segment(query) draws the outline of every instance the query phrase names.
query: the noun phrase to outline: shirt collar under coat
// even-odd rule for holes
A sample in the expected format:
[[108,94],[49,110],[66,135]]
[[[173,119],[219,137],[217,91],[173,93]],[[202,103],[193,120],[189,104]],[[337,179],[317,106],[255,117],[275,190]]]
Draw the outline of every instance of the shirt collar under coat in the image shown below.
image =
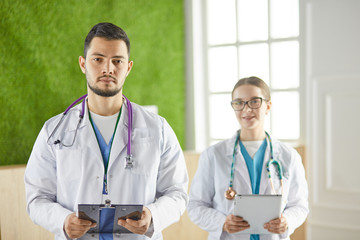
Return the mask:
[[[235,141],[236,143],[237,134],[238,134],[240,130],[238,130],[229,140],[230,142],[231,143],[226,145],[227,149],[226,150],[227,156],[228,156],[232,157],[234,149]],[[278,140],[270,135],[271,137],[273,147],[273,151],[274,159],[279,159],[280,151],[280,150],[278,147]],[[270,147],[269,149],[270,144],[268,138],[266,138],[267,140],[267,150],[268,148],[270,152]],[[236,146],[236,152],[240,151],[239,146],[240,145]]]
[[[270,159],[270,143],[267,137],[267,146],[266,151],[264,157],[263,169],[262,170],[259,194],[271,194],[271,189],[268,183],[269,180],[267,176],[266,168],[266,164]],[[279,147],[278,140],[271,137],[273,147],[273,151],[274,159],[279,161],[281,163],[283,171],[283,176],[288,179],[288,166],[284,166],[289,163],[284,161],[284,156],[281,157],[281,148]],[[235,178],[244,178],[245,181],[250,183],[250,178],[245,161],[243,157],[240,153],[240,147],[238,143],[236,147],[236,152],[235,157],[237,162],[243,160],[243,164],[241,164],[239,169],[242,174],[239,176],[235,176]],[[234,147],[239,130],[228,140],[230,144],[226,144],[226,155],[232,162],[233,157]],[[247,191],[251,194],[251,185],[248,185]],[[272,174],[273,179],[279,177],[273,174]],[[236,190],[236,186],[235,187]]]
[[[126,131],[128,127],[128,113],[127,104],[124,100],[121,115],[119,120],[119,124],[118,128],[122,125],[126,126]],[[84,101],[86,101],[85,103],[84,116],[82,121],[80,124],[79,129],[80,129],[88,125],[92,126],[91,125],[89,118],[89,111],[87,101],[87,97]],[[69,116],[66,117],[70,118],[75,118],[79,119],[79,116],[82,109],[82,102],[81,102],[71,109],[68,113]],[[68,123],[68,128],[64,131],[75,131],[77,127],[78,121],[76,121],[72,120],[72,121]],[[133,109],[133,120],[134,118],[134,113],[135,111],[133,107]]]

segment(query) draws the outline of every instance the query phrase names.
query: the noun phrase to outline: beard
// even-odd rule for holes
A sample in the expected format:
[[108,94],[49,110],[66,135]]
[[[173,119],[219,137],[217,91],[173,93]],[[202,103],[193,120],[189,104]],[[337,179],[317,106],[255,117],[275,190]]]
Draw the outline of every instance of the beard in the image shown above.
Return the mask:
[[99,88],[94,85],[92,86],[89,82],[89,80],[87,80],[87,84],[90,90],[92,91],[97,95],[104,97],[112,97],[116,95],[120,92],[122,88],[121,87],[117,89],[109,90],[104,90]]

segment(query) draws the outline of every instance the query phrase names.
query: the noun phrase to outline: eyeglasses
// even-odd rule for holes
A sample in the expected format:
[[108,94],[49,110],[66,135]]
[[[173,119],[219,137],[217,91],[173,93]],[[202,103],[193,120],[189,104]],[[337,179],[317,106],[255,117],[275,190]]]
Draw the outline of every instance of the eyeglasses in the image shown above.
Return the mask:
[[263,101],[267,101],[267,100],[260,97],[255,97],[248,101],[235,100],[231,101],[231,105],[234,110],[237,111],[242,111],[245,107],[245,105],[249,105],[247,106],[252,109],[257,109],[261,107]]

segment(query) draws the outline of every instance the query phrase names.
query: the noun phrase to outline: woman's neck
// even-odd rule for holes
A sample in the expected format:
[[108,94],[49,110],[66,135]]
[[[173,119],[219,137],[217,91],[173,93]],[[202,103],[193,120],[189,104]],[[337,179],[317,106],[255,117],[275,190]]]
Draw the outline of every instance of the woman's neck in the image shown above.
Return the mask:
[[264,129],[254,130],[255,129],[248,130],[250,129],[241,129],[240,136],[240,140],[243,141],[260,141],[264,139],[266,137]]

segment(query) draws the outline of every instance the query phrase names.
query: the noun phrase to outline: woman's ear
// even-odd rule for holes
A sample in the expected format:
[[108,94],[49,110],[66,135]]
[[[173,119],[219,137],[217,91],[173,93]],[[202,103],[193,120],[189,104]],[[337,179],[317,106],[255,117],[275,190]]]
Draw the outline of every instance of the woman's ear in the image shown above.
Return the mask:
[[271,109],[272,105],[272,104],[271,100],[270,100],[266,102],[267,106],[266,104],[266,110],[265,114],[268,115]]

